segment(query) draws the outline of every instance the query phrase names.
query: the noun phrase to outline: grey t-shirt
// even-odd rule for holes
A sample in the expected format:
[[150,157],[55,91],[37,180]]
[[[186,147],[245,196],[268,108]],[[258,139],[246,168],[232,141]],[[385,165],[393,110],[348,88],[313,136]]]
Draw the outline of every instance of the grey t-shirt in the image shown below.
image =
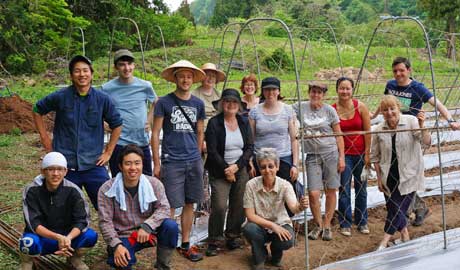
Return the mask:
[[259,104],[249,112],[249,118],[255,121],[255,150],[257,151],[263,148],[268,147],[276,149],[280,157],[290,156],[292,154],[291,149],[291,141],[288,128],[290,120],[295,117],[291,105],[283,104],[279,113],[275,114],[266,114],[263,110],[263,104]]
[[[318,109],[312,109],[309,101],[301,102],[301,109],[303,117],[304,126],[306,135],[332,134],[333,132],[332,126],[340,122],[339,118],[334,108],[328,104],[324,104]],[[304,140],[304,148],[307,153],[313,153],[317,154],[329,152],[338,152],[336,138],[334,137],[323,137],[321,138],[312,138]],[[292,106],[297,115],[300,122],[298,103],[297,103]]]

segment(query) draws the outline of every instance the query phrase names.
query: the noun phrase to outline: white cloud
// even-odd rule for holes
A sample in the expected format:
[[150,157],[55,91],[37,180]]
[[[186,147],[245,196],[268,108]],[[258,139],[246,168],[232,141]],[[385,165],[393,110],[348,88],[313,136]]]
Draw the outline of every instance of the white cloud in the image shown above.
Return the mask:
[[[171,11],[176,11],[179,7],[182,1],[183,0],[165,0],[164,3],[169,7]],[[190,3],[194,1],[192,0],[188,0],[189,5]]]

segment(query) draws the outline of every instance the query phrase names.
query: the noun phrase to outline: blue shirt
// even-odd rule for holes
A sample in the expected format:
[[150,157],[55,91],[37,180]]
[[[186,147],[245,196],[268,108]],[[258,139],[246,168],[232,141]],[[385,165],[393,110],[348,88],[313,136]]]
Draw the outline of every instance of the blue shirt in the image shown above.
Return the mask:
[[106,121],[112,130],[122,124],[122,120],[111,99],[106,94],[91,87],[86,96],[80,96],[74,86],[70,86],[61,89],[43,98],[36,103],[36,109],[37,113],[44,115],[52,111],[56,112],[53,134],[53,150],[61,153],[67,158],[68,168],[80,171],[88,170],[96,167],[97,160],[103,151],[104,141],[104,128],[103,121]]
[[163,117],[163,124],[162,157],[162,162],[175,161],[192,161],[200,159],[201,155],[198,148],[197,136],[194,130],[175,103],[174,98],[176,98],[183,109],[187,114],[195,126],[198,120],[203,120],[206,118],[205,114],[204,103],[198,98],[192,95],[189,100],[183,100],[178,98],[172,93],[171,93],[160,98],[155,106],[154,115],[158,117]]
[[120,82],[120,79],[116,78],[102,85],[101,90],[110,96],[112,99],[123,120],[123,126],[121,135],[117,144],[123,146],[129,144],[135,144],[139,146],[145,146],[149,144],[149,135],[145,128],[145,123],[147,122],[148,102],[152,103],[156,100],[156,95],[150,82],[134,77],[132,82],[127,84]]
[[419,113],[424,103],[428,102],[428,101],[433,95],[422,83],[412,80],[410,84],[406,86],[399,86],[395,80],[391,80],[387,82],[384,94],[389,94],[393,95],[397,97],[401,104],[401,111],[403,114],[407,114],[415,116]]

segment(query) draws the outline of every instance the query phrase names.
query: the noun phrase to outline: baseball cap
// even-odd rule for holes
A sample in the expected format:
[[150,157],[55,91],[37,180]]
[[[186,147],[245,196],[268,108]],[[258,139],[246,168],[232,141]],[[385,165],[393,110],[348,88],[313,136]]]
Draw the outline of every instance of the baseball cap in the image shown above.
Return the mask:
[[90,59],[85,56],[81,55],[76,55],[70,60],[69,65],[69,72],[72,73],[74,67],[77,62],[83,62],[89,65],[90,67],[91,72],[93,72],[92,63]]
[[132,52],[126,49],[119,49],[121,50],[117,50],[114,54],[114,64],[116,64],[118,60],[119,60],[123,57],[128,57],[134,60],[135,58]]
[[267,77],[262,80],[261,88],[263,89],[266,88],[275,88],[280,89],[280,80],[275,77]]

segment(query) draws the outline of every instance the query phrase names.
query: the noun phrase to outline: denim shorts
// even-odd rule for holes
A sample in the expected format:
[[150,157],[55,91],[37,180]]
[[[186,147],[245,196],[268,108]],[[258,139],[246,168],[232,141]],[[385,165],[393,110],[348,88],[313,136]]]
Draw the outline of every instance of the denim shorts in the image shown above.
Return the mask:
[[186,204],[195,203],[200,203],[203,196],[203,163],[201,158],[193,161],[170,161],[162,162],[160,176],[161,174],[161,180],[165,188],[166,195],[168,199],[171,208],[178,208],[182,207]]
[[316,190],[331,189],[336,189],[340,187],[340,175],[337,170],[338,164],[338,159],[339,153],[335,151],[331,152],[316,154],[308,154],[306,159],[307,175],[308,190],[312,191]]

